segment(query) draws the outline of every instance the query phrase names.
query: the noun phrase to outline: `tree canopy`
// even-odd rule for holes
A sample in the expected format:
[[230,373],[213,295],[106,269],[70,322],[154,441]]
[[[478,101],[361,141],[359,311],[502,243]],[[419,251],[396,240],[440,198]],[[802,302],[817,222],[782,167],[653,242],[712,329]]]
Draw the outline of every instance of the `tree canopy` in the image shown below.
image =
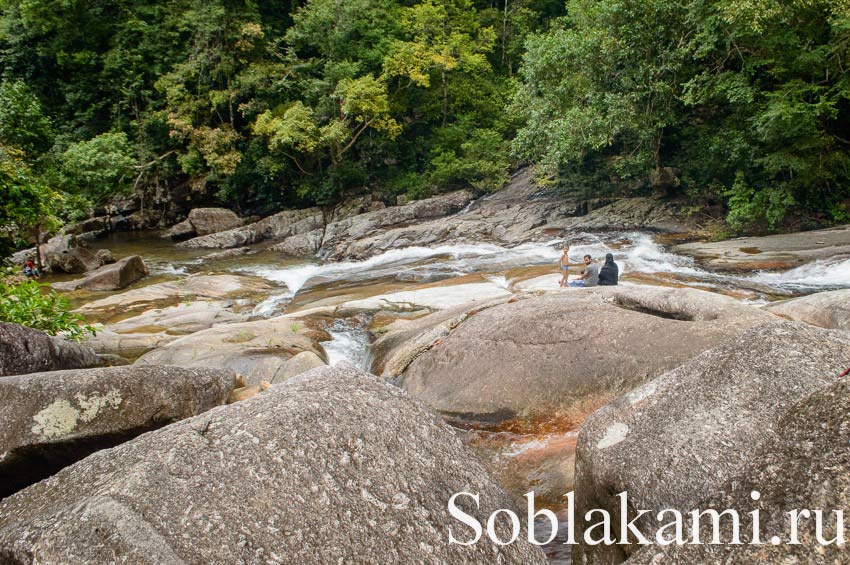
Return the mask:
[[29,185],[50,188],[54,215],[68,219],[85,215],[118,194],[133,193],[164,211],[172,200],[223,204],[247,213],[267,213],[286,206],[331,205],[358,190],[419,197],[463,186],[484,192],[502,187],[511,168],[531,163],[563,188],[589,195],[644,194],[655,188],[725,208],[731,230],[769,230],[791,225],[813,226],[850,219],[850,83],[848,79],[849,0],[520,0],[203,0],[104,0],[5,0],[0,8],[0,138],[6,161],[23,164]]

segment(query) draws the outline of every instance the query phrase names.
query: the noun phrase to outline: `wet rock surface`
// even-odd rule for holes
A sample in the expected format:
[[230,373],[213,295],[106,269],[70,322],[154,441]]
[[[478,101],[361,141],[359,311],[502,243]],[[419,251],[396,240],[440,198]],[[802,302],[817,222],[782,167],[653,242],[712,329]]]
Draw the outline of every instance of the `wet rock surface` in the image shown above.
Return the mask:
[[107,314],[111,312],[119,312],[125,314],[129,312],[144,311],[158,307],[165,307],[180,302],[202,299],[210,300],[240,298],[267,293],[273,290],[274,286],[265,280],[255,277],[231,274],[196,274],[179,280],[153,284],[112,295],[89,302],[80,307],[78,311],[88,316],[94,314]]
[[[99,452],[0,503],[0,554],[10,563],[51,562],[102,562],[119,555],[135,563],[283,562],[404,561],[518,563],[545,563],[543,551],[526,543],[524,531],[515,544],[500,546],[484,542],[468,547],[448,544],[448,528],[459,524],[447,514],[446,501],[457,491],[481,492],[481,509],[466,509],[482,521],[496,508],[510,507],[510,500],[446,425],[398,389],[357,371],[338,367],[311,371],[243,402],[218,408],[145,435],[107,451]],[[508,540],[507,527],[500,523],[496,532]]]
[[144,367],[130,366],[37,373],[0,379],[0,402],[4,407],[0,415],[0,496],[8,495],[51,474],[99,449],[113,446],[142,433],[200,413],[215,406],[222,405],[234,386],[235,378],[231,371],[150,366]]
[[90,348],[59,337],[52,337],[38,330],[10,323],[0,322],[0,377],[45,371],[91,367],[99,365],[102,361]]
[[850,225],[828,229],[757,237],[746,237],[711,243],[703,242],[678,245],[673,248],[674,252],[692,256],[712,269],[723,270],[767,269],[788,269],[813,260],[840,257],[850,258]]
[[[762,476],[771,481],[785,482],[785,490],[773,491],[771,496],[793,500],[822,489],[824,494],[836,486],[806,473],[801,461],[794,462],[803,474],[783,476],[785,465],[768,466],[773,457],[811,447],[794,443],[795,434],[826,434],[814,444],[837,445],[831,431],[835,420],[813,420],[794,433],[789,418],[802,419],[815,399],[834,385],[839,374],[850,366],[850,340],[844,332],[828,331],[792,321],[758,326],[654,380],[598,410],[584,422],[578,438],[576,470],[577,516],[593,508],[606,509],[619,524],[619,500],[613,495],[626,490],[633,507],[656,513],[662,509],[675,509],[687,513],[740,478]],[[581,546],[578,553],[592,563],[618,563],[639,549],[638,545],[595,546]],[[644,518],[637,523],[645,535],[652,535],[659,524]],[[800,488],[791,485],[795,478],[801,480]],[[816,460],[818,450],[809,451]]]

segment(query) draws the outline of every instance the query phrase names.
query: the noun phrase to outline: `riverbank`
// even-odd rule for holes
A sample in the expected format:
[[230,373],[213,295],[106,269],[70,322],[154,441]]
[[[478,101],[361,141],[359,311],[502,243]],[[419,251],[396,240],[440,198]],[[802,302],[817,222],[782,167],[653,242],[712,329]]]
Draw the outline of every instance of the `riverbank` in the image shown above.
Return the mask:
[[[152,232],[113,233],[90,244],[93,255],[108,250],[114,258],[142,257],[150,274],[118,291],[73,290],[67,293],[76,308],[100,329],[85,345],[102,355],[118,356],[134,367],[179,366],[193,371],[211,367],[240,377],[240,397],[283,385],[308,370],[347,362],[371,372],[422,401],[448,424],[506,493],[519,503],[523,493],[534,489],[539,506],[561,511],[561,493],[574,489],[577,440],[586,418],[611,401],[759,325],[781,322],[780,316],[830,328],[842,327],[840,317],[825,315],[841,297],[831,291],[850,287],[850,260],[841,243],[846,231],[831,229],[829,238],[813,232],[773,239],[670,245],[695,226],[677,218],[673,204],[643,199],[586,210],[537,188],[520,176],[510,191],[475,201],[458,194],[398,210],[372,210],[329,223],[320,238],[304,214],[269,219],[179,243]],[[563,242],[570,242],[574,257],[613,254],[621,269],[621,286],[611,289],[561,289],[556,265]],[[788,270],[717,269],[707,257],[760,257],[782,247],[799,254],[800,261]],[[309,254],[296,257],[281,252],[301,241],[316,243]],[[204,248],[199,242],[243,242],[227,250]],[[553,559],[564,559],[562,549],[553,544],[547,551]],[[72,275],[46,278],[66,284]]]

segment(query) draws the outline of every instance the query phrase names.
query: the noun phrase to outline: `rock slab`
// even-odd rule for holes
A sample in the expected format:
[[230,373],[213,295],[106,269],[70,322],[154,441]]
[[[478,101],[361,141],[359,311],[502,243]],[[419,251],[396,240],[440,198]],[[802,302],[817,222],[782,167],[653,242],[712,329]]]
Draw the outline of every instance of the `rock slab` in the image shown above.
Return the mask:
[[775,314],[793,320],[800,321],[824,328],[850,331],[850,289],[816,293],[802,297],[769,305],[766,309]]
[[0,379],[0,403],[4,408],[0,415],[0,498],[41,479],[98,449],[110,447],[139,434],[200,413],[223,403],[235,385],[235,375],[229,371],[156,366],[127,366],[37,373]]
[[[491,425],[514,419],[558,418],[578,422],[607,401],[658,376],[748,328],[776,318],[759,309],[719,295],[696,290],[622,286],[560,293],[499,304],[455,321],[435,316],[435,326],[407,339],[401,346],[417,343],[416,357],[408,364],[397,362],[395,352],[379,346],[380,358],[386,360],[382,376],[396,378],[399,385],[445,416],[468,423]],[[429,349],[423,340],[434,344]]]
[[[462,537],[470,531],[447,514],[447,500],[458,491],[480,492],[481,510],[466,509],[481,521],[495,509],[511,507],[509,499],[450,428],[399,389],[349,367],[318,368],[243,402],[216,409],[139,437],[110,450],[101,451],[0,503],[0,555],[6,563],[111,562],[118,557],[131,563],[327,563],[350,562],[397,563],[546,563],[542,550],[526,543],[524,531],[515,544],[499,546],[485,541],[468,547],[448,543],[448,527]],[[505,520],[496,529],[505,540],[509,537]]]

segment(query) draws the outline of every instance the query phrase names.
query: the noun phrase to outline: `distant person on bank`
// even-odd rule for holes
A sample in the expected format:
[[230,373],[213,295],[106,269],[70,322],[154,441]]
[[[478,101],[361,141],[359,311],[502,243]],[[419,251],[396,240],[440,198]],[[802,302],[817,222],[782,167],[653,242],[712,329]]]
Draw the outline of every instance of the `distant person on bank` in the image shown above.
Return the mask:
[[567,283],[571,287],[591,287],[599,285],[599,267],[594,262],[590,255],[585,255],[584,260],[585,268],[581,275],[579,275],[578,279]]
[[32,261],[26,261],[24,269],[24,273],[26,277],[33,278],[38,278],[41,276],[39,270],[37,269]]
[[570,263],[569,258],[570,244],[564,244],[562,254],[559,260],[559,269],[562,275],[559,283],[561,287],[565,287],[567,285],[568,277],[568,271],[569,267],[576,267],[583,266],[583,263]]
[[598,280],[598,284],[601,286],[613,286],[618,284],[619,269],[613,258],[613,254],[607,253],[605,258],[605,262],[599,271]]

